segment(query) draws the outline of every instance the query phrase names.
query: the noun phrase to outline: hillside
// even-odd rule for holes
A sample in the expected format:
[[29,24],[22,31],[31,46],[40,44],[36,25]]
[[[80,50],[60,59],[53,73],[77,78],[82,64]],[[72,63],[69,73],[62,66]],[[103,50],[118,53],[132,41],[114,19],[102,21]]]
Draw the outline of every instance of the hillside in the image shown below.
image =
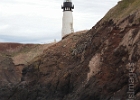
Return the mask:
[[25,66],[26,65],[31,61],[32,61],[33,58],[43,53],[43,51],[49,47],[50,46],[54,44],[55,43],[47,44],[28,44],[12,43],[0,43],[0,75],[1,73],[0,78],[0,85],[14,84],[19,83],[21,81],[22,71],[22,70]]
[[[140,1],[138,0],[122,0],[118,2],[118,5],[117,5],[111,9],[110,10],[105,16],[102,20],[103,21],[110,21],[108,20],[113,19],[114,23],[118,24],[117,25],[127,17],[130,17],[130,16],[133,17],[135,16],[133,16],[134,12],[136,14],[135,17],[134,19],[132,18],[131,18],[130,18],[130,22],[129,24],[136,23],[138,24],[140,20],[139,15],[140,17],[140,12],[139,14],[140,10],[139,12],[140,7],[140,5],[139,7]],[[132,20],[131,20],[131,19],[133,19],[133,22]]]
[[[1,86],[0,91],[0,100],[128,100],[140,100],[140,67],[139,69],[140,63],[140,13],[139,0],[122,0],[114,7],[91,29],[87,31],[83,31],[79,33],[70,34],[59,42],[50,46],[37,56],[32,59],[29,63],[26,63],[22,70],[21,81],[16,80],[16,78],[12,80],[19,83]],[[13,53],[13,58],[19,57]],[[6,67],[10,67],[7,64]],[[31,53],[31,55],[35,53]]]

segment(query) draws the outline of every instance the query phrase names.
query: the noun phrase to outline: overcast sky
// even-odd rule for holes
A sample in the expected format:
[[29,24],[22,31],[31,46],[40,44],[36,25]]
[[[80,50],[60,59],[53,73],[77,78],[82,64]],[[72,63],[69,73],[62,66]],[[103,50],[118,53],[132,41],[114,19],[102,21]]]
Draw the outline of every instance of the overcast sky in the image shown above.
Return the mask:
[[[62,18],[63,12],[61,8],[62,3],[63,5],[63,0],[0,0],[0,42],[10,42],[31,43],[44,43],[53,42],[55,38],[58,42],[61,38],[61,36]],[[116,5],[119,0],[73,0],[73,5],[74,3],[75,8],[73,12],[74,31],[78,31],[92,28],[107,12],[109,9]]]

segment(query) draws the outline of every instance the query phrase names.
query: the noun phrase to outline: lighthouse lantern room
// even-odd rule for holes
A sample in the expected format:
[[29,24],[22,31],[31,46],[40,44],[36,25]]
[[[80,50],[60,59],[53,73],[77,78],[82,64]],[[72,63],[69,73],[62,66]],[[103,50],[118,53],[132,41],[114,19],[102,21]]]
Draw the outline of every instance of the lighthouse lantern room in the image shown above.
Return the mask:
[[74,9],[74,5],[73,5],[71,0],[64,0],[63,5],[61,8],[63,9],[63,13],[62,24],[62,38],[68,34],[69,34],[74,32],[73,26],[73,22],[72,9]]

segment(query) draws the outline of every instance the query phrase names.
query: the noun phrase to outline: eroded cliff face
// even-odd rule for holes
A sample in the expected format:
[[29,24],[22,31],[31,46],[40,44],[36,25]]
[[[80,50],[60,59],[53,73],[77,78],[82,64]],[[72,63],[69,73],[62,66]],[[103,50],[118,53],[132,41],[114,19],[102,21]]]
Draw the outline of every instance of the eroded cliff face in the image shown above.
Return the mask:
[[66,37],[61,41],[53,45],[45,50],[43,54],[39,56],[34,58],[35,59],[29,63],[22,71],[21,81],[17,84],[13,86],[9,86],[1,87],[0,94],[1,100],[17,100],[15,99],[22,100],[124,100],[135,97],[135,100],[140,100],[140,81],[139,83],[140,75],[140,23],[139,19],[140,17],[138,13],[139,9],[135,11],[131,11],[131,15],[127,15],[123,18],[118,21],[112,17],[107,19],[103,19],[100,21],[93,27],[89,31],[72,34]]
[[11,92],[12,95],[12,93],[11,89],[16,86],[18,86],[18,85],[21,81],[22,74],[22,70],[25,66],[28,63],[35,57],[43,53],[43,50],[47,48],[53,44],[42,44],[44,45],[36,44],[27,44],[11,43],[0,43],[0,100],[7,100],[9,97]]

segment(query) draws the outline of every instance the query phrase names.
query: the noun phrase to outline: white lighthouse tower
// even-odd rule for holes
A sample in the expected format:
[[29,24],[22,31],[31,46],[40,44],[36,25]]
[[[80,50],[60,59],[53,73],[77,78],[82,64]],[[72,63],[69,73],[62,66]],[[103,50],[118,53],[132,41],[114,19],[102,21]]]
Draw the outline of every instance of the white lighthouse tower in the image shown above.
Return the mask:
[[62,24],[62,38],[68,34],[69,34],[74,32],[73,26],[73,22],[72,9],[74,9],[74,5],[73,5],[71,0],[64,0],[63,5],[61,8],[63,9],[63,13]]

